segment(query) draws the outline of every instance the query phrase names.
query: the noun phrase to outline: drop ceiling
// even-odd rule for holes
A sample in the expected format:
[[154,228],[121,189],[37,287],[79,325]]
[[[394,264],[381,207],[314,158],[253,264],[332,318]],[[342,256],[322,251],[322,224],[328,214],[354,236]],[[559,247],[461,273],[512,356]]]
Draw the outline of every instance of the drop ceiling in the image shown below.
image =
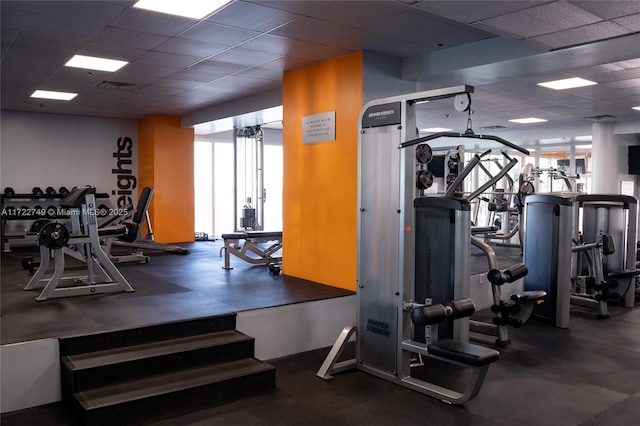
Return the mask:
[[[531,115],[549,120],[548,125],[568,125],[598,120],[639,121],[640,112],[630,108],[640,105],[640,1],[259,1],[237,0],[200,21],[131,8],[133,1],[0,1],[1,28],[1,108],[7,110],[135,119],[152,114],[185,115],[281,88],[283,72],[362,49],[403,60],[406,78],[414,80],[419,90],[461,84],[474,85],[473,124],[476,129],[514,128],[508,119]],[[121,70],[112,73],[63,67],[74,54],[107,57],[129,61]],[[453,105],[440,106],[429,103],[421,109],[419,121],[427,127],[447,125],[447,114],[454,114]],[[557,92],[538,86],[537,82],[576,76],[596,81],[598,85]],[[37,89],[78,92],[78,96],[71,102],[36,100],[28,96]],[[509,52],[490,47],[511,45]]]

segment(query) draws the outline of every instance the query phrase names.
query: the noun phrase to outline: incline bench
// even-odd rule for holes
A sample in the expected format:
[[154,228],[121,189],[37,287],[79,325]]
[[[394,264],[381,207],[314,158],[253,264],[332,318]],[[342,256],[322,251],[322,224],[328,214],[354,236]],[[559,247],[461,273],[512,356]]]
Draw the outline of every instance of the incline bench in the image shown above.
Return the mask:
[[[222,234],[224,245],[220,251],[220,257],[224,249],[225,263],[223,269],[233,269],[230,265],[230,253],[249,263],[259,265],[263,264],[268,265],[281,262],[282,257],[272,256],[282,248],[282,232],[258,231],[249,231],[245,232]],[[265,249],[258,245],[273,241],[275,243]]]

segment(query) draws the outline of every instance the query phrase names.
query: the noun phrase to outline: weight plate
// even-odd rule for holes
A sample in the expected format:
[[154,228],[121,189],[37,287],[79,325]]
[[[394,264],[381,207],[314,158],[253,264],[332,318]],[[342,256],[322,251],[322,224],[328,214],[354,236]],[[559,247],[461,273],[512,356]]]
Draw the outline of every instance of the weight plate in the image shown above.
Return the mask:
[[430,145],[426,144],[421,144],[416,147],[416,159],[419,163],[423,164],[428,163],[432,160],[433,156],[433,153],[431,148]]
[[430,171],[426,170],[419,170],[416,174],[416,187],[421,190],[427,189],[432,186],[433,182],[433,175]]
[[39,219],[37,220],[31,224],[30,228],[30,232],[37,233],[41,230],[43,226],[49,223],[50,223],[50,221],[46,219]]
[[64,247],[68,244],[69,238],[69,231],[63,224],[50,222],[42,227],[38,235],[40,244],[50,249],[59,249]]

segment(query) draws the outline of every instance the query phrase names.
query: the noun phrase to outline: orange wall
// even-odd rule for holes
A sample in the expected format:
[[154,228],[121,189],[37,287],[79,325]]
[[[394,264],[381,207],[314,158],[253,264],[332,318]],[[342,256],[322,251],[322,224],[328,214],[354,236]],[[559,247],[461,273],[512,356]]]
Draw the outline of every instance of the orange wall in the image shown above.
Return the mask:
[[[363,53],[358,52],[329,60],[285,73],[283,81],[283,135],[284,157],[283,210],[283,272],[288,275],[355,291],[356,286],[357,214],[357,165],[358,121],[363,99]],[[335,111],[336,141],[302,145],[302,116]]]
[[188,242],[194,240],[194,130],[190,128],[180,128],[180,117],[170,116],[154,115],[139,120],[139,154],[138,158],[139,190],[145,186],[153,187],[154,193],[149,212],[156,241],[167,243]]

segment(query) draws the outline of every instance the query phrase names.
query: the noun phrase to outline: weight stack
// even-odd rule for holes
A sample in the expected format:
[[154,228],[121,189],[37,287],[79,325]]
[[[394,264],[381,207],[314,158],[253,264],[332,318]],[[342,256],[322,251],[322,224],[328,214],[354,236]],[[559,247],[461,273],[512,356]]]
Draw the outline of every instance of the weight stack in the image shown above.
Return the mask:
[[[421,197],[414,200],[415,218],[415,301],[422,304],[427,299],[431,299],[431,304],[443,304],[451,300],[469,297],[470,264],[470,203],[463,198]],[[434,341],[450,338],[466,342],[468,341],[468,317],[456,321],[454,326],[453,321],[445,321],[430,329],[429,338]]]

